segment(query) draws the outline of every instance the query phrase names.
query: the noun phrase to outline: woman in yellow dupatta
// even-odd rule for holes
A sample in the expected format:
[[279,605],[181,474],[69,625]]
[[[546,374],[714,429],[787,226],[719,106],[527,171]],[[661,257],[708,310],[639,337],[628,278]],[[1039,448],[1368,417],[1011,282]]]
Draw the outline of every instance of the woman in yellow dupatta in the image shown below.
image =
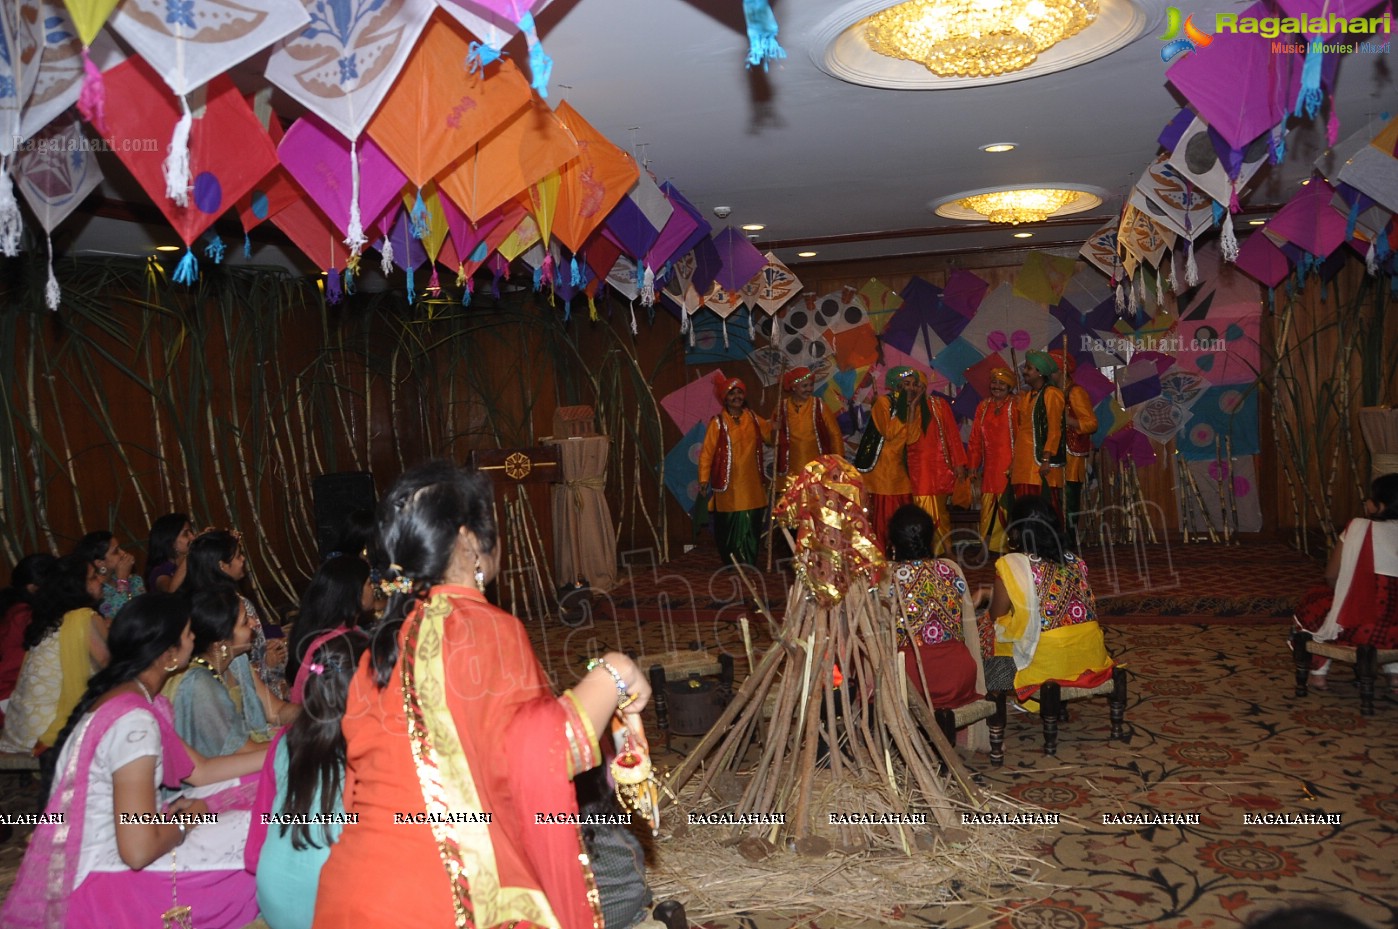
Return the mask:
[[91,675],[107,664],[106,634],[111,622],[96,611],[102,592],[102,578],[93,564],[76,554],[63,557],[36,596],[34,618],[24,636],[25,657],[0,736],[0,751],[38,753],[53,745],[81,697]]
[[483,591],[500,566],[491,490],[486,477],[437,461],[412,470],[399,479],[380,505],[380,548],[390,563],[385,579],[391,596],[367,657],[350,685],[344,721],[347,771],[346,811],[359,817],[355,826],[345,829],[322,871],[313,925],[318,929],[383,925],[589,929],[602,924],[596,889],[581,841],[572,777],[601,760],[596,735],[619,708],[632,732],[644,738],[637,715],[650,697],[644,674],[624,655],[609,652],[570,690],[556,697],[518,619],[488,603]]
[[1052,679],[1066,686],[1091,688],[1110,680],[1114,663],[1106,650],[1102,630],[1096,620],[1095,600],[1088,584],[1086,564],[1067,548],[1053,508],[1040,496],[1018,498],[1011,510],[1009,538],[1014,551],[998,560],[990,613],[996,628],[995,659],[986,665],[986,686],[992,690],[1009,689],[1008,672],[1013,671],[1012,685],[1020,702],[1037,711],[1037,702],[1031,700],[1043,683]]

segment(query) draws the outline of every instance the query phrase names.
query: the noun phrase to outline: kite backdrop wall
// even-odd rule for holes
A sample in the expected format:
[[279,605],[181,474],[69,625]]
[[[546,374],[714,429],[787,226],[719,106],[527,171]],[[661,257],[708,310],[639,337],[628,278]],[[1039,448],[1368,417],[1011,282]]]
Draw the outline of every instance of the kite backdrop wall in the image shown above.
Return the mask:
[[[1093,440],[1109,462],[1142,466],[1173,458],[1170,443],[1189,467],[1211,467],[1251,475],[1259,449],[1256,381],[1260,355],[1258,336],[1264,298],[1257,283],[1221,263],[1214,244],[1197,253],[1205,283],[1157,304],[1149,294],[1134,313],[1120,313],[1109,282],[1083,260],[1033,252],[1011,276],[997,268],[997,285],[964,268],[951,271],[940,284],[915,275],[896,292],[876,279],[850,282],[827,294],[802,293],[772,316],[742,304],[724,319],[697,312],[689,326],[686,361],[695,367],[690,384],[660,401],[683,438],[672,448],[672,462],[692,460],[703,434],[695,417],[717,413],[708,378],[713,365],[744,358],[763,387],[772,387],[782,371],[802,364],[817,372],[818,394],[836,412],[849,444],[858,436],[888,368],[904,364],[921,370],[933,390],[948,397],[966,435],[978,401],[988,394],[988,374],[993,367],[1022,365],[1027,350],[1067,347],[1078,363],[1075,380],[1096,404],[1101,427]],[[1239,513],[1256,511],[1255,480],[1237,480]],[[670,485],[682,506],[694,503],[686,480]],[[749,338],[749,309],[758,318]],[[753,391],[752,403],[761,409],[764,400]],[[775,391],[765,391],[767,406],[775,402]]]

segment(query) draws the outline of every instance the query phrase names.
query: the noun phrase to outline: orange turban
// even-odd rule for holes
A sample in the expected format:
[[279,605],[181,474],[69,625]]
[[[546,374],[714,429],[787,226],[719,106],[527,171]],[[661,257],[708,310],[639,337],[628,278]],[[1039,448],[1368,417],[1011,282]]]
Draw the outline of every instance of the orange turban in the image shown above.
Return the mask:
[[746,393],[746,385],[741,379],[736,377],[726,378],[716,373],[714,376],[714,385],[715,395],[720,404],[724,403],[729,392],[735,388],[742,388]]
[[1008,368],[1002,367],[996,367],[991,370],[989,377],[991,383],[998,382],[1002,383],[1012,388],[1016,385],[1016,380],[1013,374]]
[[1060,370],[1064,370],[1070,377],[1074,372],[1077,365],[1076,359],[1073,355],[1065,353],[1062,348],[1050,350],[1048,353],[1057,363]]

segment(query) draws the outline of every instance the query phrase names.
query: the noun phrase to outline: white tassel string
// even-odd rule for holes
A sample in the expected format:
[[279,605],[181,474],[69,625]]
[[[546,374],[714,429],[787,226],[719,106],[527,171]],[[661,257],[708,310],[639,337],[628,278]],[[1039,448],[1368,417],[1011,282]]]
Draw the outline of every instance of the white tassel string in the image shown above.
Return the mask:
[[61,291],[53,269],[53,253],[51,237],[46,235],[48,250],[48,275],[45,290],[45,301],[49,310],[57,311],[61,297]]
[[166,185],[166,197],[182,208],[188,206],[191,182],[190,177],[190,159],[189,142],[193,119],[186,96],[180,95],[182,114],[173,131],[169,148],[163,164],[163,173]]
[[351,200],[347,233],[344,243],[349,249],[352,256],[357,255],[367,242],[363,231],[359,200],[361,186],[359,164],[357,156],[357,140],[351,140]]
[[16,200],[15,191],[9,172],[8,162],[0,162],[0,252],[9,257],[14,257],[19,254],[22,230],[22,216]]
[[1199,272],[1195,256],[1194,243],[1191,241],[1188,248],[1186,267],[1186,285],[1193,288],[1199,284]]
[[1222,226],[1220,238],[1220,251],[1225,262],[1230,263],[1236,262],[1239,252],[1239,247],[1235,233],[1232,213],[1228,212],[1225,216]]
[[384,242],[381,252],[381,261],[380,265],[382,274],[386,277],[392,273],[394,266],[394,252],[390,236],[386,236]]

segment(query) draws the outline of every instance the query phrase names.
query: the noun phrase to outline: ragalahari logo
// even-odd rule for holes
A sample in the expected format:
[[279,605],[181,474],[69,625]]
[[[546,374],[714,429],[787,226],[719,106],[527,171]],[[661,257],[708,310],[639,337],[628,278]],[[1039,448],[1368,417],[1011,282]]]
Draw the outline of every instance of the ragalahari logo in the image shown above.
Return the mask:
[[1178,8],[1171,6],[1167,8],[1167,29],[1159,38],[1166,43],[1161,51],[1162,60],[1167,64],[1177,57],[1191,51],[1208,46],[1213,40],[1213,36],[1198,29],[1193,23],[1193,14],[1184,17]]

